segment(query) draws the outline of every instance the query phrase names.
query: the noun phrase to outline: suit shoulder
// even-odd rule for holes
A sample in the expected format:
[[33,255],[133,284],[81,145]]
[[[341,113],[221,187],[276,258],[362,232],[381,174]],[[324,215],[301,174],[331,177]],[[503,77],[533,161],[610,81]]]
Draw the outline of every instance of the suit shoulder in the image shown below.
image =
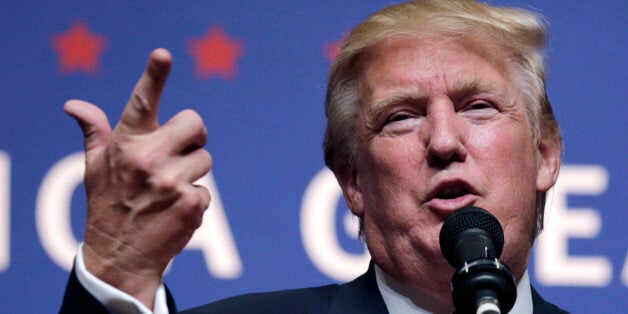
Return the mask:
[[183,312],[188,314],[211,313],[256,313],[260,314],[265,313],[326,313],[329,309],[332,301],[340,286],[336,284],[330,284],[330,285],[308,288],[285,290],[269,292],[245,294],[232,297],[221,300],[188,310]]
[[533,304],[533,314],[569,314],[569,312],[564,310],[561,308],[547,301],[541,297],[534,287],[531,287],[532,296]]

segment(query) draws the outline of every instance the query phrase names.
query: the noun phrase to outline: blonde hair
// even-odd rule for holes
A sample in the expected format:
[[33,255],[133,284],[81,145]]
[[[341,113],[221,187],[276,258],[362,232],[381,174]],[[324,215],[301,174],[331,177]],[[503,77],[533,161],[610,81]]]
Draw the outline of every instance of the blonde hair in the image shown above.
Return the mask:
[[[361,96],[358,89],[358,78],[362,65],[360,59],[377,44],[387,40],[428,34],[439,37],[452,38],[477,39],[481,33],[483,38],[487,38],[507,55],[512,66],[513,78],[523,96],[532,130],[534,145],[538,146],[542,139],[551,139],[562,146],[559,129],[546,93],[545,86],[546,75],[543,62],[544,58],[542,50],[546,43],[546,32],[541,18],[535,14],[521,9],[496,7],[471,0],[417,0],[388,7],[372,15],[352,30],[342,48],[331,69],[325,103],[327,126],[323,144],[325,163],[338,176],[344,177],[354,170],[358,159],[355,125],[356,110],[359,106]],[[544,192],[537,195],[536,222],[532,235],[533,240],[543,227],[543,215],[546,196]]]

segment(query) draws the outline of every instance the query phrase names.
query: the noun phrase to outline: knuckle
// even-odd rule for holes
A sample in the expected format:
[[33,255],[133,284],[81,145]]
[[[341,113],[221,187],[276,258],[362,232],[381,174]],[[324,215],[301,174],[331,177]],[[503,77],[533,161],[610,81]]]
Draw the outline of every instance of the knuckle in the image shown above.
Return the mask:
[[202,216],[203,215],[199,214],[199,211],[192,207],[183,207],[179,209],[179,213],[181,221],[189,228],[191,228],[195,229],[199,227],[202,221]]
[[174,176],[161,174],[163,175],[156,175],[151,177],[148,181],[149,184],[152,188],[160,193],[163,193],[167,195],[177,192],[178,187],[180,183],[178,179]]
[[182,194],[179,200],[181,214],[188,219],[195,220],[202,219],[202,215],[209,204],[209,192],[205,187],[200,188],[196,188],[191,190],[187,193]]
[[194,131],[192,132],[206,141],[207,135],[207,129],[201,116],[195,111],[190,109],[187,109],[180,112],[181,118],[190,129]]
[[208,194],[206,198],[205,198],[202,206],[203,210],[204,211],[205,211],[210,208],[211,202],[211,194],[210,196],[208,192]]
[[201,129],[199,131],[199,136],[204,145],[207,141],[208,137],[208,132],[207,128],[203,125]]
[[134,169],[140,173],[148,175],[155,166],[155,162],[154,158],[149,155],[143,155],[133,154],[133,156],[129,156],[129,162]]
[[202,165],[204,170],[207,170],[203,172],[205,172],[209,171],[212,168],[213,164],[213,158],[209,151],[205,149],[202,149],[200,153],[201,155],[201,160],[200,165]]
[[206,187],[202,186],[201,186],[198,188],[199,192],[201,201],[200,206],[203,211],[207,209],[209,207],[211,199],[211,195],[209,191]]
[[[125,168],[128,169],[139,177],[144,178],[149,178],[154,177],[153,173],[156,166],[155,167],[156,162],[154,158],[148,155],[133,154],[129,156],[125,159]],[[164,180],[160,178],[156,178],[158,183]]]
[[151,101],[145,95],[135,92],[134,92],[131,97],[131,102],[134,109],[139,115],[144,115],[150,112],[152,109]]
[[189,120],[190,121],[194,121],[194,123],[198,123],[202,124],[203,122],[202,118],[201,117],[195,110],[189,109],[183,109],[180,114],[185,117],[185,119]]
[[125,141],[118,141],[114,144],[109,153],[109,168],[119,171],[145,178],[152,177],[158,170],[163,168],[165,158],[163,148],[155,143],[148,143],[145,141],[127,140]]
[[149,176],[152,162],[147,155],[140,155],[136,153],[137,150],[127,142],[117,141],[109,149],[107,160],[107,167],[114,173],[116,173],[121,176],[136,175],[134,176],[145,177]]

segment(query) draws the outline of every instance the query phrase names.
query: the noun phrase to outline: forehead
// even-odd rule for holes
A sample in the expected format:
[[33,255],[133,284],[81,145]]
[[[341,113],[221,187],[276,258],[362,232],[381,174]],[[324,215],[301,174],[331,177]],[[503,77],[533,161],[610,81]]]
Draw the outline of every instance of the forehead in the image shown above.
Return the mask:
[[431,36],[417,36],[384,40],[374,46],[362,56],[362,67],[359,73],[360,91],[361,97],[373,97],[376,89],[383,90],[415,89],[419,92],[428,93],[430,88],[443,87],[454,89],[460,86],[468,86],[470,82],[482,86],[487,86],[510,90],[512,86],[512,67],[506,54],[499,46],[480,36],[449,38]]

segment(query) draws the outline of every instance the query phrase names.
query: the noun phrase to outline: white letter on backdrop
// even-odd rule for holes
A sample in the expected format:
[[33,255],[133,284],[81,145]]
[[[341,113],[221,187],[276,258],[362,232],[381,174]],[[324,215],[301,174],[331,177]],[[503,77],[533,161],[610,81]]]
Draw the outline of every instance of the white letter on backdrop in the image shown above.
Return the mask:
[[0,272],[1,272],[7,269],[10,263],[10,211],[11,179],[11,161],[9,155],[4,152],[0,151]]
[[224,211],[223,205],[212,173],[211,172],[195,183],[207,187],[212,197],[209,208],[205,211],[202,225],[198,228],[185,249],[196,249],[202,251],[206,264],[208,270],[214,277],[224,279],[234,279],[238,277],[242,274],[242,265],[232,233]]
[[55,264],[70,272],[77,251],[78,243],[72,232],[71,221],[71,203],[73,194],[78,185],[82,183],[85,169],[83,152],[77,152],[62,159],[53,166],[44,177],[37,196],[36,209],[36,226],[40,241],[44,249]]
[[628,286],[628,252],[627,252],[623,267],[623,269],[621,275],[621,279],[624,285],[624,286]]
[[[366,269],[370,259],[367,249],[362,255],[351,254],[342,249],[336,235],[336,219],[337,205],[342,195],[342,191],[330,169],[324,168],[310,182],[305,191],[302,203],[300,223],[303,244],[306,252],[315,266],[324,274],[333,279],[340,281],[348,281],[363,273]],[[351,228],[347,226],[347,219],[345,215],[345,229],[357,235],[357,228],[354,223]]]
[[565,286],[583,286],[602,287],[608,285],[612,278],[612,265],[607,258],[599,256],[569,256],[568,251],[568,244],[569,238],[595,238],[601,230],[601,220],[598,212],[592,208],[568,208],[568,195],[600,195],[606,190],[608,183],[608,174],[605,168],[598,166],[562,166],[558,180],[554,188],[552,197],[548,202],[551,206],[546,214],[546,227],[537,242],[535,263],[537,280],[544,285]]

